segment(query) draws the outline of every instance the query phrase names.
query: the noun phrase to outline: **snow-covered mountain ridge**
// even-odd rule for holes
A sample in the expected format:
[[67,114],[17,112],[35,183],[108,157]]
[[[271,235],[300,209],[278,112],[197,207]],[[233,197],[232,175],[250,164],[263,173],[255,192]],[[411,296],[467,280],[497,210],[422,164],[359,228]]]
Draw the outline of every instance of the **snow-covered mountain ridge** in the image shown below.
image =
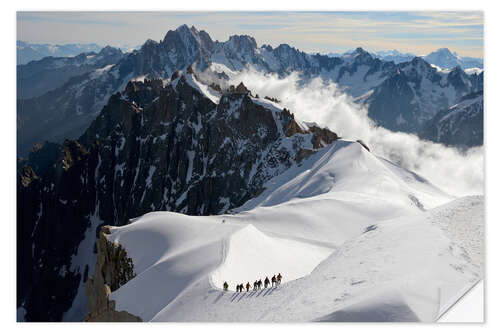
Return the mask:
[[[450,70],[458,66],[459,66],[465,71],[474,68],[483,69],[483,58],[465,57],[461,57],[455,52],[452,53],[448,48],[441,48],[426,55],[422,55],[420,56],[432,65],[434,65],[444,69]],[[373,56],[385,61],[392,61],[396,64],[410,61],[418,55],[411,53],[403,53],[395,49],[393,50],[385,50],[370,52]],[[353,52],[351,50],[343,53],[329,53],[328,56],[333,57],[339,57]]]
[[[460,67],[450,73],[439,71],[427,64],[428,70],[422,71],[418,60],[396,64],[378,59],[360,48],[342,57],[330,57],[318,54],[310,55],[283,43],[275,48],[268,45],[258,46],[254,38],[246,35],[232,36],[225,42],[213,41],[207,32],[183,25],[177,29],[169,31],[160,42],[149,40],[139,49],[126,54],[112,66],[104,66],[89,73],[73,77],[62,87],[54,87],[44,95],[33,98],[18,100],[18,151],[24,155],[35,142],[47,140],[62,142],[66,138],[77,138],[98,114],[107,99],[113,94],[122,90],[130,80],[147,78],[168,80],[176,70],[186,70],[190,65],[198,72],[208,71],[212,75],[226,76],[231,71],[238,71],[250,67],[265,73],[274,73],[283,76],[299,71],[305,80],[317,77],[335,82],[346,93],[356,98],[365,96],[359,100],[369,105],[371,118],[378,123],[391,129],[416,132],[423,121],[430,119],[441,109],[455,104],[462,96],[482,89],[483,74],[465,74]],[[410,77],[400,74],[412,69],[417,74]],[[419,121],[410,126],[414,119]],[[432,76],[432,80],[425,78]]]
[[483,68],[483,59],[479,58],[467,57],[461,57],[455,52],[452,53],[449,49],[445,48],[442,48],[430,53],[423,58],[430,63],[446,69],[450,69],[454,68],[458,66],[465,70],[471,68]]
[[458,103],[450,107],[439,112],[420,129],[419,136],[423,138],[448,145],[452,145],[464,149],[473,146],[479,146],[483,145],[484,129],[483,131],[484,113],[484,100],[482,91],[462,97]]
[[[278,186],[273,178],[267,185],[275,184],[274,190],[263,192],[259,199],[231,215],[196,217],[167,212],[150,213],[136,219],[126,226],[112,228],[107,240],[121,244],[134,263],[136,277],[111,293],[110,299],[115,301],[117,311],[126,311],[149,321],[435,321],[459,295],[462,289],[477,282],[482,276],[482,239],[483,197],[468,197],[449,202],[451,198],[418,177],[373,155],[358,143],[339,140],[308,158],[299,169],[286,171],[299,175]],[[284,276],[283,284],[277,288],[240,293],[234,293],[234,284],[250,282],[279,272]],[[310,183],[329,183],[316,192],[310,192]],[[230,292],[221,291],[223,281],[230,282]]]
[[101,49],[99,53],[93,52],[82,53],[74,57],[46,57],[39,61],[34,61],[24,65],[17,65],[17,99],[26,99],[40,96],[65,84],[70,78],[78,76],[113,65],[123,57],[123,53],[118,49],[107,46]]
[[366,103],[368,108],[370,117],[375,120],[378,124],[395,131],[417,132],[425,122],[429,120],[440,110],[456,103],[464,96],[472,92],[483,91],[483,73],[470,76],[466,74],[460,68],[456,68],[449,72],[439,71],[421,58],[416,57],[409,63],[400,64],[398,70],[380,85],[375,88],[371,94],[367,95],[362,102]]

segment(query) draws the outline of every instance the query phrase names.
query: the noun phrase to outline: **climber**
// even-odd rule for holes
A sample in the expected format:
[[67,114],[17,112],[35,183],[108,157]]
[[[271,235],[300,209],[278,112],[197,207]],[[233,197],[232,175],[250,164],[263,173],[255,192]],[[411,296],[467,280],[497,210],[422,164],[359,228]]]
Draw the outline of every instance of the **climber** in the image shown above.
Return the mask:
[[262,286],[262,281],[263,280],[259,279],[258,284],[258,289],[260,290]]
[[281,283],[282,277],[283,276],[279,273],[277,277],[277,284],[280,285]]
[[227,291],[228,289],[228,283],[226,282],[225,281],[223,285],[224,291]]
[[267,276],[264,281],[264,288],[267,288],[270,283],[269,279],[268,278]]
[[248,292],[250,288],[250,284],[248,281],[246,285],[247,292]]
[[272,283],[273,288],[276,283],[276,275],[274,275],[271,280],[272,282]]
[[258,282],[257,279],[254,283],[253,288],[254,291],[256,291],[258,287]]

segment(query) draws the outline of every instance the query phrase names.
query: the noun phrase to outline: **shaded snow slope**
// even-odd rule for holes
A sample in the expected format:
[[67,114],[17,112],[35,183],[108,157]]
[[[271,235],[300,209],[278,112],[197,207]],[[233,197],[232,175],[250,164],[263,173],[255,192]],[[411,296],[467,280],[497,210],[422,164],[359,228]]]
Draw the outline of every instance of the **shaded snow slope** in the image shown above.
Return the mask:
[[236,291],[236,284],[249,281],[252,282],[258,280],[270,274],[276,274],[275,270],[279,268],[284,276],[282,282],[283,283],[299,278],[308,274],[323,260],[331,254],[332,249],[325,247],[312,245],[307,243],[286,239],[271,237],[266,235],[250,224],[233,234],[226,245],[224,253],[225,257],[224,262],[211,276],[212,282],[215,286],[222,286],[225,280],[235,282],[229,286],[229,290]]
[[[372,154],[356,142],[338,141],[303,161],[301,165],[268,182],[266,191],[233,215],[196,217],[167,212],[149,213],[122,227],[114,227],[108,237],[124,246],[134,263],[135,277],[110,295],[118,311],[125,310],[150,321],[434,321],[460,296],[463,290],[480,279],[482,274],[483,197],[465,197],[440,206],[452,199],[418,176]],[[283,274],[284,282],[280,287],[245,293],[234,293],[235,285],[279,273]],[[231,289],[227,292],[221,291],[223,281],[228,281]]]
[[419,176],[374,155],[355,142],[338,140],[302,162],[301,166],[295,166],[264,184],[265,191],[234,211],[241,212],[231,218],[253,224],[263,231],[337,246],[357,234],[375,221],[380,221],[402,216],[420,213],[423,208],[427,209],[451,201],[452,197],[444,193]]
[[[338,140],[304,162],[301,166],[292,168],[281,175],[272,179],[264,185],[267,189],[260,196],[251,200],[237,210],[240,211],[254,208],[258,206],[273,206],[296,199],[309,198],[324,194],[328,194],[331,198],[338,198],[355,193],[359,195],[372,195],[386,198],[405,207],[409,204],[416,204],[426,208],[434,207],[450,200],[450,197],[417,175],[397,166],[386,160],[379,158],[366,150],[360,144],[342,140]],[[418,199],[419,203],[414,199]]]

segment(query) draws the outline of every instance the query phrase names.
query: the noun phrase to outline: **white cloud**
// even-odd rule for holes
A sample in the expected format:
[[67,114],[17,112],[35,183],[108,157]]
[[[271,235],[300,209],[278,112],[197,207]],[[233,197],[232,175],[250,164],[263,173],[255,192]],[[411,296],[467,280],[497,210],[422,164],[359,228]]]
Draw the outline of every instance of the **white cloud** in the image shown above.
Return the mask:
[[283,106],[290,110],[300,119],[306,121],[313,121],[323,126],[327,126],[345,139],[361,139],[370,147],[371,151],[421,175],[443,190],[453,195],[460,196],[474,194],[482,194],[484,190],[483,156],[485,151],[482,147],[470,149],[464,154],[455,149],[431,142],[420,140],[417,136],[399,132],[393,132],[383,128],[375,126],[368,116],[366,109],[354,103],[350,97],[340,92],[337,86],[330,82],[324,82],[318,78],[308,82],[300,82],[299,75],[295,73],[283,79],[271,74],[263,74],[250,69],[236,74],[230,79],[235,85],[241,81],[255,94],[272,96],[280,99]]

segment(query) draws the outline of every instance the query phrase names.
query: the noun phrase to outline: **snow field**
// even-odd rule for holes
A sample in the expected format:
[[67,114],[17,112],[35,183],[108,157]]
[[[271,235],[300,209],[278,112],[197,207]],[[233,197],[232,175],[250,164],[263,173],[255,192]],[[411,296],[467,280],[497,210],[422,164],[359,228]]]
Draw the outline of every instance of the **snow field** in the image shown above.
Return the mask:
[[270,279],[274,275],[281,273],[283,283],[308,275],[318,264],[332,253],[333,249],[292,240],[267,236],[252,225],[248,225],[235,233],[229,238],[226,250],[224,263],[212,273],[211,280],[215,287],[220,287],[227,280],[230,290],[236,291],[236,284],[250,282],[253,289],[253,282],[260,279],[264,280],[266,276]]
[[[467,197],[455,200],[415,174],[377,157],[357,143],[339,140],[266,183],[264,192],[238,209],[235,215],[197,217],[168,212],[149,213],[136,219],[129,225],[113,228],[108,239],[122,244],[133,261],[137,276],[111,294],[118,311],[124,310],[139,316],[145,321],[343,321],[435,321],[460,294],[464,289],[482,278],[482,197]],[[240,293],[234,293],[236,283],[252,282],[281,272],[285,283],[276,288]],[[230,291],[222,292],[223,281],[228,281]]]

